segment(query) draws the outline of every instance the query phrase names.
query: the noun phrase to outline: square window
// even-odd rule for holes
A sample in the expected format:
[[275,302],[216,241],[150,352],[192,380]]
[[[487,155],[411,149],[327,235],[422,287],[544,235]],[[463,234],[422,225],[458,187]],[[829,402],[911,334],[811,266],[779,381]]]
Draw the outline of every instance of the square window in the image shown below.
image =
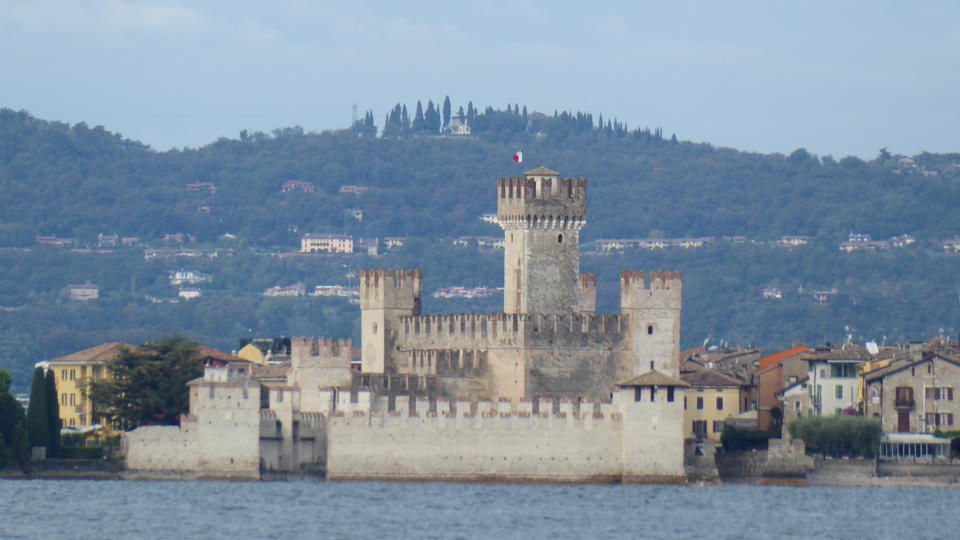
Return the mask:
[[667,390],[667,402],[673,402],[674,400],[674,391],[675,391],[674,387],[668,387]]
[[697,397],[697,410],[703,410],[704,406],[704,401],[702,395],[701,397]]

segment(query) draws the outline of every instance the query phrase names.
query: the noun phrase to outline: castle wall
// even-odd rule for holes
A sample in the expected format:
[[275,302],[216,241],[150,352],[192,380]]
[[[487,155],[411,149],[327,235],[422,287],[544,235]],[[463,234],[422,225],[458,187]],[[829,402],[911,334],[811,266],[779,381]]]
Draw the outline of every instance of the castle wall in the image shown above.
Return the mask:
[[418,270],[362,270],[360,277],[360,302],[362,313],[361,327],[362,347],[362,371],[369,373],[397,373],[394,351],[398,332],[398,321],[401,316],[419,316],[422,303],[422,272]]
[[169,426],[140,428],[124,435],[127,464],[128,469],[164,473],[193,473],[210,477],[237,478],[259,478],[260,386],[249,384],[248,374],[227,368],[208,368],[203,378],[189,383],[191,414],[181,416],[181,427]]
[[[683,387],[674,387],[673,401],[669,401],[668,389],[653,387],[631,387],[615,393],[614,402],[619,404],[624,419],[623,430],[622,456],[624,480],[628,481],[632,478],[643,478],[658,477],[666,479],[684,477]],[[636,391],[640,391],[640,401],[636,399]],[[651,389],[655,393],[651,400]]]
[[384,414],[355,411],[352,415],[339,412],[329,419],[328,479],[335,481],[367,480],[530,481],[566,482],[617,481],[620,473],[620,419],[618,414],[575,416],[572,412],[531,414],[489,411],[490,403],[486,402],[476,416],[464,411],[465,407],[458,407],[458,413],[397,412]]
[[198,385],[200,398],[197,412],[193,415],[196,419],[198,471],[228,476],[259,475],[259,466],[260,391],[258,385],[248,386],[243,382],[221,383],[201,380]]
[[636,376],[651,370],[657,370],[675,378],[679,377],[680,327],[682,273],[667,271],[649,273],[649,283],[643,271],[621,271],[621,314],[629,315],[631,343],[632,365],[628,366],[627,378]]
[[185,472],[198,470],[196,432],[195,423],[184,422],[184,426],[156,426],[142,427],[128,432],[123,435],[126,452],[126,466],[129,470],[142,471],[158,471]]
[[337,387],[350,385],[352,379],[351,360],[352,340],[317,340],[306,338],[294,338],[292,342],[291,359],[291,368],[286,385],[302,388],[300,408],[304,411],[322,412],[325,404],[320,402],[318,389],[330,386]]

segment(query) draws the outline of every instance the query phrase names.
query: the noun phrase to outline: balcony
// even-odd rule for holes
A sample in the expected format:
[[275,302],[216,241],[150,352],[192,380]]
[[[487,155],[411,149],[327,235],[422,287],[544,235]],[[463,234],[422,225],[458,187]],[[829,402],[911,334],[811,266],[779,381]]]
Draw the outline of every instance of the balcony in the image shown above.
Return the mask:
[[89,378],[85,377],[75,379],[75,386],[77,390],[86,390],[89,384]]
[[895,400],[895,408],[900,409],[912,409],[915,405],[915,400],[911,397],[897,397]]

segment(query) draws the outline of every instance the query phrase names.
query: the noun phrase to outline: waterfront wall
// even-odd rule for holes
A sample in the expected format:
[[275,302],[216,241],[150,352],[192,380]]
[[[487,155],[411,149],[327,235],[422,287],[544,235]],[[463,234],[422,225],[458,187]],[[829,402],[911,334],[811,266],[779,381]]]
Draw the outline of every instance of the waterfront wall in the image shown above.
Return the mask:
[[329,448],[327,471],[329,480],[404,480],[582,482],[614,482],[620,479],[621,415],[617,413],[574,415],[571,403],[570,412],[532,414],[528,412],[435,413],[401,412],[388,413],[355,411],[350,416],[338,411],[328,421]]

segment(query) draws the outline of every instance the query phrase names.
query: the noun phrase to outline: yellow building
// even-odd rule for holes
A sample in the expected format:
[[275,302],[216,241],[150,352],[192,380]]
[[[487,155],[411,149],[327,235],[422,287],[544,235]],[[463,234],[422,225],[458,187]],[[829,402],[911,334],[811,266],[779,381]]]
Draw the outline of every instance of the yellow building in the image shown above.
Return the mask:
[[121,342],[109,343],[36,364],[46,370],[53,370],[56,380],[62,427],[82,429],[91,427],[97,424],[99,420],[94,412],[92,403],[87,397],[90,383],[110,378],[112,375],[106,367],[108,363],[119,355],[122,348],[132,349],[136,347]]
[[697,439],[709,439],[719,442],[721,433],[728,418],[739,414],[745,410],[748,405],[748,392],[749,384],[734,377],[711,369],[703,370],[682,374],[681,379],[691,387],[684,391],[684,433]]

